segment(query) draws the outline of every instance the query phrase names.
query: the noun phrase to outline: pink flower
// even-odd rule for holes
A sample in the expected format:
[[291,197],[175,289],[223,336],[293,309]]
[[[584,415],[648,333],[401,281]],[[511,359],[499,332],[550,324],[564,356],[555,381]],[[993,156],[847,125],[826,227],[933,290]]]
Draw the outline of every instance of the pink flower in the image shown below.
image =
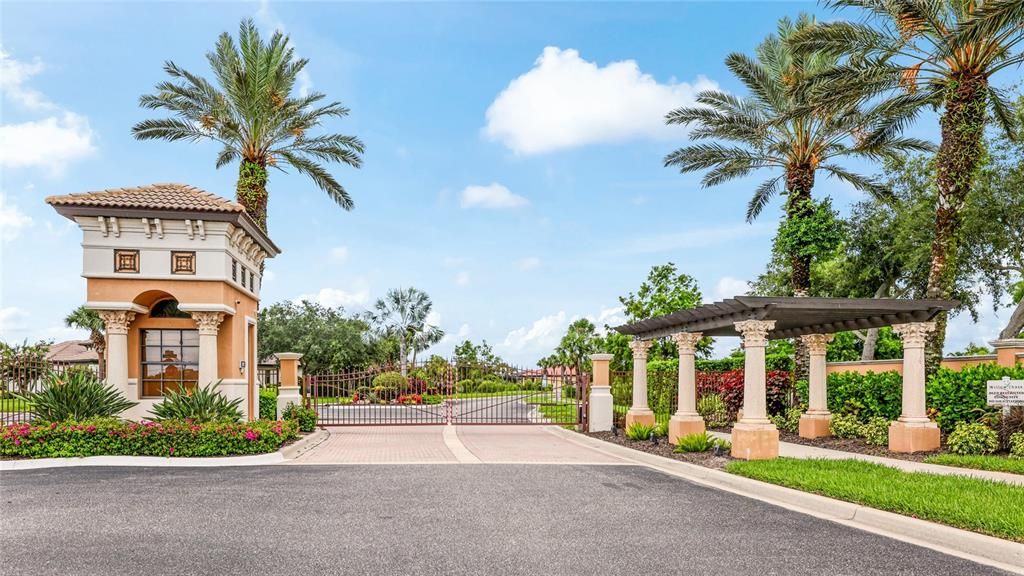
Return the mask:
[[20,446],[21,442],[21,439],[19,438],[15,438],[14,443],[15,446]]
[[250,429],[245,431],[245,439],[248,441],[256,441],[259,437],[259,432]]
[[90,433],[90,434],[95,432],[96,430],[96,426],[94,425],[89,425],[86,429],[87,432]]
[[172,455],[174,454],[175,450],[175,449],[172,445],[169,449],[169,453]]
[[53,430],[57,428],[57,424],[58,423],[54,422],[50,424],[50,429]]

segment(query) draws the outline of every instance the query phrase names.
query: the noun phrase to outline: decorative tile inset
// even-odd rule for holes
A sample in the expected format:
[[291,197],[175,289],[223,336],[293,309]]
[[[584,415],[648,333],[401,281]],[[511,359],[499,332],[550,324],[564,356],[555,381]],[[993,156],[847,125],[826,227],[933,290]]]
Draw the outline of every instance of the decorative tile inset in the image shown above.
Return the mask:
[[115,249],[114,254],[114,270],[118,273],[139,273],[139,250],[119,250]]
[[171,251],[171,274],[181,274],[194,275],[196,272],[196,252]]

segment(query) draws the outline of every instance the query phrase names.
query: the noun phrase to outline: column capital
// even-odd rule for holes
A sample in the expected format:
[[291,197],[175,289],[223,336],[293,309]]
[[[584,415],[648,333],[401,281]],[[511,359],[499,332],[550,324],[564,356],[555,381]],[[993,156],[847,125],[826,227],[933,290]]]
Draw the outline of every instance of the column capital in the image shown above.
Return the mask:
[[216,336],[219,331],[219,327],[223,320],[225,315],[223,312],[199,311],[190,313],[198,329],[200,335],[209,335]]
[[735,328],[741,333],[744,346],[766,346],[768,340],[767,337],[768,332],[774,329],[776,322],[773,320],[762,320],[748,319],[750,320],[739,321],[734,323]]
[[822,355],[826,353],[828,343],[834,340],[834,334],[808,334],[800,337],[802,342],[805,344],[810,354],[815,354]]
[[97,310],[100,317],[104,322],[107,335],[127,335],[130,325],[135,318],[136,313],[132,311],[118,310]]
[[936,322],[918,322],[893,325],[893,332],[900,336],[903,341],[903,347],[923,347],[928,334],[934,331],[936,327]]
[[696,346],[702,338],[703,334],[699,332],[678,332],[671,335],[679,350],[680,354],[695,354]]
[[634,359],[646,359],[649,348],[653,345],[653,341],[647,340],[634,340],[628,343],[631,350],[632,350]]

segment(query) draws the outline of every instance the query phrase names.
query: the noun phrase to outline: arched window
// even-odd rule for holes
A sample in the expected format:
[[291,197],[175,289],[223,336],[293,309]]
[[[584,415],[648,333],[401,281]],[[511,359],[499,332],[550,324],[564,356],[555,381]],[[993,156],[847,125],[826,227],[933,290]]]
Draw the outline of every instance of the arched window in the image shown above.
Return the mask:
[[177,301],[173,299],[166,299],[158,302],[151,307],[150,313],[150,317],[155,318],[191,318],[188,313],[179,310]]

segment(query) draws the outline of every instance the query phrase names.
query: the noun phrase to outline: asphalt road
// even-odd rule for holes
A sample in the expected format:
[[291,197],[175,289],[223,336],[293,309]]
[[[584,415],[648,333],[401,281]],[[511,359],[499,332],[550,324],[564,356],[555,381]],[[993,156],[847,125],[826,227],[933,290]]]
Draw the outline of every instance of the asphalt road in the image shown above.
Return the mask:
[[988,575],[1002,572],[942,554],[691,483],[644,467],[527,465],[398,465],[390,466],[282,466],[203,469],[71,468],[4,473],[0,481],[0,574],[185,575],[279,574],[306,576],[324,574],[415,575],[662,575],[677,574],[740,575]]

